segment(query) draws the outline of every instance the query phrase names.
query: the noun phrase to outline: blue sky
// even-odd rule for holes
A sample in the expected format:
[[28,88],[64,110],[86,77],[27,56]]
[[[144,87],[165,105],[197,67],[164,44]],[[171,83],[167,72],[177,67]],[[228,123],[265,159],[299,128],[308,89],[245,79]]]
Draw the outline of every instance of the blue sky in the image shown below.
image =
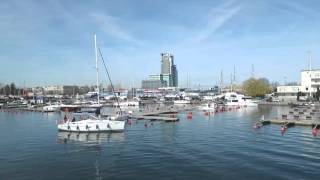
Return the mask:
[[[95,83],[93,33],[97,34],[99,44],[107,61],[113,81],[120,83],[124,86],[137,85],[150,74],[160,73],[160,52],[170,52],[174,54],[179,74],[179,82],[181,86],[186,85],[188,74],[192,85],[215,85],[222,69],[226,83],[230,83],[230,77],[236,65],[236,81],[240,83],[251,76],[251,65],[254,64],[256,77],[265,77],[272,81],[284,82],[284,76],[289,81],[299,81],[299,71],[307,66],[307,51],[311,49],[313,56],[313,67],[320,67],[319,58],[320,26],[319,22],[320,14],[320,2],[316,1],[270,0],[162,0],[96,0],[90,1],[60,0],[1,0],[0,8],[0,83],[15,82],[19,85],[30,85],[71,84],[90,85]],[[102,82],[107,83],[104,71],[101,70]]]

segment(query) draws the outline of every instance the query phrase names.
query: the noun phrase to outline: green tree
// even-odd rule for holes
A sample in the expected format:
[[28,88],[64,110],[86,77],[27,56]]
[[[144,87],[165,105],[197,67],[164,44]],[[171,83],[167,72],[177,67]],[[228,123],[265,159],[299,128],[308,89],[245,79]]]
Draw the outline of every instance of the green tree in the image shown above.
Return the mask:
[[245,94],[246,95],[254,97],[263,97],[267,94],[271,92],[272,89],[270,85],[268,80],[266,78],[254,79],[256,78],[251,78],[245,81],[244,80],[243,86],[243,90]]
[[5,95],[9,96],[7,95],[10,95],[10,87],[11,86],[7,85],[4,87]]
[[11,83],[10,86],[10,93],[11,95],[15,95],[16,89],[16,87],[14,83]]
[[317,85],[317,90],[315,96],[315,98],[318,102],[320,98],[320,87],[318,86]]

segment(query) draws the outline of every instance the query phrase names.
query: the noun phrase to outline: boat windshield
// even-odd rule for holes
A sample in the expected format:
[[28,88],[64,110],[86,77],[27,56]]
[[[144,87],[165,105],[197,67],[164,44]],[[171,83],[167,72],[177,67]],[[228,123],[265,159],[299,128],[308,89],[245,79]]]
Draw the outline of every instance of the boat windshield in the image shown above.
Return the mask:
[[96,120],[99,119],[95,116],[89,113],[73,113],[72,115],[68,117],[69,120],[73,122],[75,121],[79,121],[88,119],[92,119]]

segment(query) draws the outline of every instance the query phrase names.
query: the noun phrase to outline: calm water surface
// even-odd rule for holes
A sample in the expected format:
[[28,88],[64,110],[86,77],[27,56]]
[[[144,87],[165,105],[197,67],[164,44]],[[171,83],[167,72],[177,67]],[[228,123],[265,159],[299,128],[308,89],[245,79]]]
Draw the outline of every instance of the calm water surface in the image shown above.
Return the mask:
[[124,133],[79,134],[75,133],[61,133],[56,130],[56,120],[61,118],[59,113],[46,114],[31,112],[18,113],[12,112],[0,112],[0,179],[140,179],[273,179],[318,179],[320,174],[320,137],[312,137],[310,127],[298,127],[290,128],[285,134],[281,135],[279,126],[275,125],[266,126],[258,130],[252,130],[253,122],[260,118],[262,114],[267,118],[274,116],[284,109],[278,108],[261,107],[257,109],[244,109],[237,111],[218,114],[208,117],[204,116],[203,113],[194,111],[192,120],[188,120],[185,113],[179,113],[180,123],[171,123],[155,122],[147,128],[143,127],[145,121],[133,122],[132,126],[127,125]]

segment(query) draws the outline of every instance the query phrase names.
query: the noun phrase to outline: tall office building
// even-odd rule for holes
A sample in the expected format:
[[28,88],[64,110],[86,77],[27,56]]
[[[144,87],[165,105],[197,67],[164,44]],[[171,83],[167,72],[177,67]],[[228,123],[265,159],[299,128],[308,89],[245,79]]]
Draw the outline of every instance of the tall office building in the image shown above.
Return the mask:
[[151,74],[147,80],[143,80],[142,83],[142,88],[145,89],[157,89],[161,87],[178,87],[178,74],[177,67],[174,63],[174,57],[172,54],[168,53],[161,53],[161,73],[159,74]]
[[174,65],[174,57],[172,54],[168,53],[161,53],[161,74],[162,74],[165,81],[167,81],[167,86],[170,87],[177,87],[178,85],[178,73],[176,65]]
[[174,60],[173,55],[172,55],[168,53],[161,53],[161,74],[172,74],[172,67],[174,63]]
[[172,67],[172,75],[173,85],[171,86],[175,87],[178,87],[178,74],[177,67],[178,66],[174,65]]

